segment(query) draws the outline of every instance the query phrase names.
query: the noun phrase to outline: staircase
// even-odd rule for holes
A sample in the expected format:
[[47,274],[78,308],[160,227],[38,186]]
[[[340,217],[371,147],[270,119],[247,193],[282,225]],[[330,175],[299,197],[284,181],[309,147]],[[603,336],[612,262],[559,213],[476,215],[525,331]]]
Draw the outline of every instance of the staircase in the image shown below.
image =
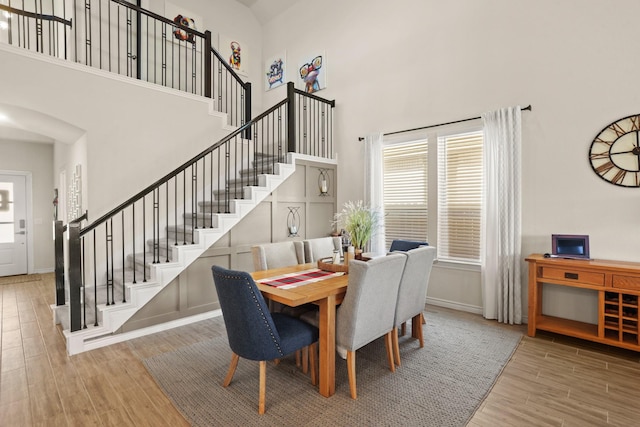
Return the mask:
[[[126,339],[126,335],[118,337],[117,332],[121,326],[218,240],[229,231],[295,171],[296,153],[289,153],[286,163],[275,163],[273,174],[262,174],[258,176],[258,186],[244,186],[241,197],[230,200],[231,213],[211,214],[212,202],[200,202],[196,217],[198,221],[211,221],[209,228],[193,228],[194,216],[190,213],[184,213],[184,224],[167,228],[167,235],[177,234],[178,241],[193,237],[194,243],[183,245],[171,244],[167,238],[159,240],[159,257],[165,261],[158,263],[151,263],[142,261],[153,259],[154,241],[147,241],[148,252],[127,256],[128,268],[116,272],[113,287],[99,286],[96,293],[88,293],[85,302],[87,309],[85,316],[90,319],[95,317],[97,323],[75,332],[69,330],[68,305],[56,307],[56,319],[62,323],[67,343],[67,351],[71,355]],[[147,277],[146,282],[140,283],[140,277]],[[250,175],[251,171],[243,171],[243,175]],[[97,313],[93,313],[92,307],[97,307]],[[134,276],[139,278],[134,284]],[[109,295],[109,289],[113,289],[113,293]]]
[[[211,31],[199,32],[123,0],[107,0],[93,4],[80,2],[61,9],[57,0],[26,0],[11,6],[0,4],[0,10],[7,18],[6,39],[0,38],[1,42],[60,60],[64,60],[177,90],[212,99],[212,108],[227,116],[228,129],[236,129],[199,154],[89,224],[88,212],[67,224],[56,220],[56,302],[53,319],[62,326],[70,355],[126,339],[121,327],[220,238],[228,232],[294,172],[296,159],[302,158],[335,163],[332,133],[335,102],[295,89],[293,83],[287,83],[286,98],[252,119],[251,83],[242,81],[224,57],[214,50]],[[177,31],[188,36],[177,40],[173,36]]]

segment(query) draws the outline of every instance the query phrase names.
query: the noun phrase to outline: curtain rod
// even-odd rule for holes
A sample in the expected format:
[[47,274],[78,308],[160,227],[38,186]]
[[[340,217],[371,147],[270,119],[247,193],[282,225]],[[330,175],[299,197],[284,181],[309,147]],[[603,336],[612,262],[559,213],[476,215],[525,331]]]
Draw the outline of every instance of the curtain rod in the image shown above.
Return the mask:
[[[477,117],[468,118],[455,121],[431,125],[410,129],[385,133],[382,135],[387,136],[402,133],[425,129],[442,126],[470,121],[474,120],[481,119],[481,115]],[[529,105],[526,107],[521,108],[521,111],[531,111],[533,106]],[[357,140],[362,141],[366,138],[362,137],[359,137]]]

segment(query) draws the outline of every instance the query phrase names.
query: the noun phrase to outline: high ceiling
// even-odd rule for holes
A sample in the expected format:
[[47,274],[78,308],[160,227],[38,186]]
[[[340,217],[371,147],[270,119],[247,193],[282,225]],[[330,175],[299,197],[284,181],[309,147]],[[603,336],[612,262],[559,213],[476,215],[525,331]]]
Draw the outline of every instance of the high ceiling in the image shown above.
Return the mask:
[[254,14],[260,23],[264,24],[283,11],[300,1],[301,0],[235,0],[238,2],[248,7]]

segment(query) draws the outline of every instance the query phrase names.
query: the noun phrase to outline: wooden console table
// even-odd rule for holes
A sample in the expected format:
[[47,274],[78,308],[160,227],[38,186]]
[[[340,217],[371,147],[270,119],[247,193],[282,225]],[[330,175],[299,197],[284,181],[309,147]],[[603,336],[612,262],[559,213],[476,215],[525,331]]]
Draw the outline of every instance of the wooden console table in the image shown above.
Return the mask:
[[[602,260],[576,260],[557,258],[546,258],[541,254],[533,254],[525,259],[529,264],[529,272],[528,295],[529,299],[528,324],[528,335],[533,337],[538,329],[633,350],[640,351],[639,327],[640,263]],[[598,324],[596,325],[542,314],[542,289],[544,283],[592,290],[598,293]]]

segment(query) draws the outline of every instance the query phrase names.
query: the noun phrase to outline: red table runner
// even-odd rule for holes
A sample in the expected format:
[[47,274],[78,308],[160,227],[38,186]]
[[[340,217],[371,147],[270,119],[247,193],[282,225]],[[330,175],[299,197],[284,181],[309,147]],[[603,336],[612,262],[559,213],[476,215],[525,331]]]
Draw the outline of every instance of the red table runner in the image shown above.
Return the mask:
[[259,283],[284,289],[288,289],[320,281],[334,276],[338,276],[344,274],[343,272],[336,272],[324,271],[316,268],[282,275],[280,276],[271,277],[259,280]]

